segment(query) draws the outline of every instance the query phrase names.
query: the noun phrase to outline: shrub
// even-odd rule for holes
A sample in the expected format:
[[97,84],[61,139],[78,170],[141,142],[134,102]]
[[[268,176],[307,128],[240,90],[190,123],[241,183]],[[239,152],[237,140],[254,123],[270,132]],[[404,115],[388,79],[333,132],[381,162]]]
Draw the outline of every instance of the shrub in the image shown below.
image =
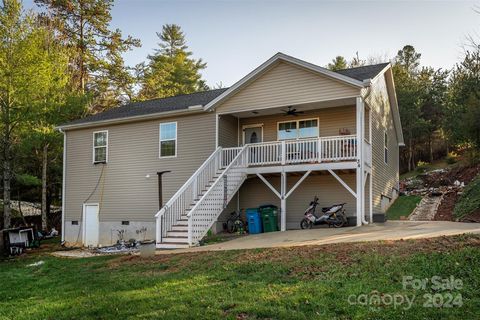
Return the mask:
[[423,173],[427,171],[429,164],[428,162],[420,161],[418,161],[416,171],[417,169],[417,172]]
[[472,213],[480,208],[480,175],[467,185],[456,204],[453,212],[453,216],[458,219],[460,219]]
[[446,159],[447,164],[453,164],[457,162],[458,160],[458,154],[457,154],[454,152],[449,152],[447,155],[445,161]]
[[467,164],[472,166],[480,163],[480,151],[476,149],[470,149],[465,153],[465,157]]

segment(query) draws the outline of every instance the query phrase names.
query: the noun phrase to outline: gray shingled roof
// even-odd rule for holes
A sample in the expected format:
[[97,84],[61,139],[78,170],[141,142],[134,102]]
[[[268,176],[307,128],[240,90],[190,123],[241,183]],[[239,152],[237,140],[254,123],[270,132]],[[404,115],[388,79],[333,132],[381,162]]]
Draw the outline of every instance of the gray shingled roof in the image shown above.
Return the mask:
[[221,88],[223,89],[218,89],[170,97],[155,99],[132,103],[118,107],[80,119],[75,120],[64,125],[74,125],[93,122],[125,118],[145,115],[177,110],[186,109],[191,106],[204,105],[211,101],[228,89],[229,88]]
[[[191,106],[201,105],[204,106],[227,90],[228,88],[218,89],[164,98],[155,99],[139,102],[135,102],[80,119],[75,120],[66,124],[61,126],[77,125],[101,121],[119,119],[171,111],[186,109]],[[381,64],[371,65],[335,71],[338,73],[360,81],[373,78],[389,64],[383,63]]]
[[337,71],[336,72],[354,79],[361,81],[369,79],[372,79],[382,71],[389,63],[380,63],[382,64],[377,64],[358,67],[339,70]]

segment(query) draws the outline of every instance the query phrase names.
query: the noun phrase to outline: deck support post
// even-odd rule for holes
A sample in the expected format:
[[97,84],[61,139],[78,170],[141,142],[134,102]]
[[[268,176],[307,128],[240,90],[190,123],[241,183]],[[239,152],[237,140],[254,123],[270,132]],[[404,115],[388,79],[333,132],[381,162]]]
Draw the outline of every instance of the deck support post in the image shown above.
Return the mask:
[[282,171],[281,174],[281,221],[280,226],[281,224],[281,231],[286,231],[286,198],[287,180],[286,176],[287,176],[286,172]]
[[357,194],[356,203],[356,225],[361,227],[362,223],[362,216],[364,212],[364,183],[363,185],[364,177],[364,160],[363,153],[364,145],[363,147],[364,139],[364,113],[365,113],[363,101],[361,97],[356,97],[356,126],[357,144],[356,142],[357,150],[357,159],[358,165],[356,171],[356,196]]

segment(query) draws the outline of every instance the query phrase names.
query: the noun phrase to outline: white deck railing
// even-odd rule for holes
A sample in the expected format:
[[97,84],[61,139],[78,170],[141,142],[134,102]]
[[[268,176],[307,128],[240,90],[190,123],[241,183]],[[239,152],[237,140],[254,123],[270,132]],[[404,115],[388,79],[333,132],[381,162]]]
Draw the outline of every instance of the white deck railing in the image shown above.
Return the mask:
[[247,166],[278,165],[282,165],[306,163],[316,163],[355,160],[357,159],[357,135],[345,135],[341,136],[322,137],[309,139],[279,141],[249,144],[247,146]]

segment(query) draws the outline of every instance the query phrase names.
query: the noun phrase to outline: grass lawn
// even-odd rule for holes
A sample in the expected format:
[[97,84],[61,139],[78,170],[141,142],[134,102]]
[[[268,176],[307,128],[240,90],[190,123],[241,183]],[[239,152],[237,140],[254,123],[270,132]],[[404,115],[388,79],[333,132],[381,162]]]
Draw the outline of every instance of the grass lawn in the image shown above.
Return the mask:
[[394,220],[399,220],[401,216],[407,217],[415,208],[417,204],[421,201],[422,197],[415,195],[411,195],[409,196],[399,196],[395,201],[389,208],[387,211],[387,219]]
[[[480,236],[465,235],[426,240],[346,244],[276,249],[267,249],[163,255],[146,260],[138,256],[107,256],[77,259],[57,258],[42,252],[0,263],[0,319],[333,319],[478,319],[480,307]],[[403,276],[411,276],[417,280],[437,276],[445,279],[452,276],[463,281],[462,287],[451,291],[434,290],[431,284],[419,290],[402,287]],[[392,306],[387,300],[374,302],[371,306],[349,304],[362,294],[372,296],[405,295],[414,299],[410,309],[407,304]],[[437,293],[447,301],[448,295],[461,296],[462,306],[444,307],[424,307],[427,295]],[[36,267],[26,265],[43,259],[44,264]]]

